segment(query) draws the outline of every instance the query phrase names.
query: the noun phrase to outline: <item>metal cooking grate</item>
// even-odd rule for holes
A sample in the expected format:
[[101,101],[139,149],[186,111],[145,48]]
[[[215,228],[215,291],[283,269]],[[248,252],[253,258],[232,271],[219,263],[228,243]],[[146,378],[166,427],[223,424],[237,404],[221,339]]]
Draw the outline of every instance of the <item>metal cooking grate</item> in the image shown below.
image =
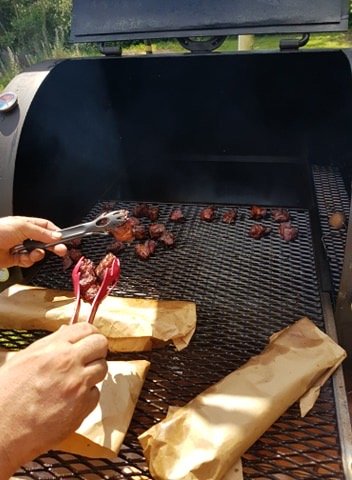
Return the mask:
[[[269,219],[262,222],[273,227],[272,235],[256,241],[247,236],[251,223],[248,207],[239,207],[239,217],[235,225],[225,225],[219,219],[225,207],[218,207],[218,218],[212,223],[203,222],[198,218],[202,205],[182,205],[187,221],[183,224],[171,224],[167,219],[173,205],[162,203],[160,218],[176,236],[177,244],[175,250],[167,250],[160,247],[149,261],[144,262],[136,258],[132,246],[121,254],[122,276],[114,295],[193,300],[197,305],[197,331],[188,348],[178,353],[171,347],[143,354],[113,355],[113,359],[146,358],[153,362],[147,378],[123,447],[115,461],[89,459],[59,452],[50,452],[25,467],[17,474],[26,479],[79,479],[83,480],[122,479],[145,480],[150,479],[137,438],[139,434],[164,417],[169,405],[182,405],[210,385],[218,381],[264,348],[271,333],[285,327],[304,315],[310,317],[320,328],[324,328],[313,249],[308,211],[291,211],[293,222],[299,229],[299,239],[290,243],[283,242],[277,232],[277,226]],[[291,407],[244,456],[244,473],[247,480],[343,479],[332,384],[329,380],[313,410],[304,419],[300,418],[297,406]],[[61,260],[52,256],[45,262],[31,283],[52,288],[71,289],[70,272],[63,272]],[[97,262],[105,253],[108,238],[86,238],[82,243],[83,254]],[[30,340],[40,333],[22,335],[7,331],[3,338],[6,345],[23,346],[23,341]],[[92,219],[107,208],[131,208],[134,203],[103,203],[96,206],[85,219]]]
[[314,165],[312,169],[318,207],[322,232],[322,242],[330,267],[333,284],[334,294],[337,295],[339,288],[342,269],[344,256],[344,247],[346,242],[347,232],[347,227],[340,230],[332,230],[329,226],[329,215],[335,211],[339,211],[344,213],[346,217],[347,225],[348,221],[350,203],[347,191],[346,191],[343,179],[337,167],[331,166],[326,167]]

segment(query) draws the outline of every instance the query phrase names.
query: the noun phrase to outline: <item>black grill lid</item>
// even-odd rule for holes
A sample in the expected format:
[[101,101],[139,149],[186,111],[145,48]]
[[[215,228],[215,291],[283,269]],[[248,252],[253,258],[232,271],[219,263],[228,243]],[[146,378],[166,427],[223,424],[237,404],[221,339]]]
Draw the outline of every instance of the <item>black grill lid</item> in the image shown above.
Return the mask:
[[263,33],[331,31],[347,30],[348,24],[349,0],[201,0],[73,0],[71,40],[75,42],[99,42],[115,40],[121,40],[219,35],[229,35],[249,33]]

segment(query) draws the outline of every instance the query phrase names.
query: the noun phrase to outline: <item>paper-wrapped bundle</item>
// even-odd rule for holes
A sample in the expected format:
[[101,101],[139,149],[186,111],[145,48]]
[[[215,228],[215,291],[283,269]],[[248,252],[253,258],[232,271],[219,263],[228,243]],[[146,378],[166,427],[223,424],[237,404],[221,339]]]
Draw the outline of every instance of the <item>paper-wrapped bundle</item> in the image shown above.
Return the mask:
[[[96,407],[84,420],[76,431],[55,447],[56,449],[93,458],[115,458],[118,453],[123,442],[135,409],[150,363],[144,359],[134,361],[109,361],[107,374],[104,380],[97,385],[100,392],[100,399]],[[8,352],[0,349],[0,367],[18,352]]]
[[108,372],[104,380],[96,386],[100,389],[100,399],[98,405],[84,420],[76,431],[55,447],[56,449],[93,458],[115,458],[119,452],[133,415],[138,398],[146,376],[150,363],[144,360],[122,361],[108,362]]
[[252,358],[245,364],[215,385],[209,388],[183,407],[170,410],[166,418],[142,434],[139,438],[146,456],[151,474],[155,480],[208,480],[229,479],[228,473],[239,460],[243,453],[296,401],[301,399],[301,412],[303,416],[312,407],[318,395],[321,386],[345,358],[345,351],[330,338],[316,327],[309,319],[303,318],[291,326],[273,335],[268,346],[261,354]]
[[[109,350],[113,352],[136,351],[149,350],[154,347],[159,347],[171,341],[179,351],[187,346],[195,330],[196,324],[196,308],[195,303],[187,301],[139,299],[108,296],[103,301],[99,307],[93,324],[108,338]],[[75,301],[73,293],[65,291],[16,284],[3,291],[0,295],[0,328],[17,329],[40,329],[54,331],[58,329],[61,325],[69,323],[74,311]],[[79,321],[85,321],[88,317],[90,309],[89,304],[82,302],[80,312]]]

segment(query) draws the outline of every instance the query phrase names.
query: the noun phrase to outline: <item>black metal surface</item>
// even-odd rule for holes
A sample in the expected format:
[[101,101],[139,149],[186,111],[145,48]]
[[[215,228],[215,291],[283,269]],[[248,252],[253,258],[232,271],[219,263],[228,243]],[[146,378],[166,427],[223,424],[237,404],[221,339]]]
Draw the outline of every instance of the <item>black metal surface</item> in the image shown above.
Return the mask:
[[268,33],[314,31],[347,30],[348,10],[348,0],[319,0],[307,2],[306,0],[285,0],[278,2],[255,0],[238,0],[234,1],[222,0],[215,1],[209,0],[186,0],[175,2],[171,0],[160,1],[156,0],[126,0],[117,2],[113,0],[73,0],[71,40],[75,42],[94,42],[98,41],[155,38],[184,37],[206,35],[225,35],[243,33]]
[[[310,185],[306,185],[305,160],[317,157],[322,163],[328,158],[344,158],[352,149],[350,130],[352,111],[351,65],[341,51],[319,52],[309,50],[295,53],[197,55],[76,59],[61,62],[52,70],[36,93],[22,130],[15,131],[16,142],[10,166],[15,172],[14,185],[7,172],[8,162],[0,162],[0,208],[8,203],[13,191],[13,213],[50,218],[62,227],[77,223],[94,204],[97,199],[111,198],[137,201],[250,203],[254,200],[268,205],[283,204],[298,208],[309,208]],[[0,139],[0,158],[8,158],[9,137],[2,121],[0,128],[6,135]]]
[[[339,289],[344,256],[344,252],[347,234],[347,227],[349,216],[350,203],[348,194],[345,188],[344,182],[339,169],[335,166],[323,166],[313,165],[312,169],[313,173],[314,184],[319,212],[322,235],[321,239],[330,268],[333,285],[335,300]],[[333,230],[329,224],[329,216],[335,212],[343,212],[346,218],[346,226],[339,230]]]
[[[140,433],[165,416],[168,405],[181,405],[261,351],[266,344],[270,334],[288,325],[305,315],[312,319],[320,328],[324,328],[309,220],[309,212],[305,210],[291,210],[293,224],[299,227],[299,238],[291,243],[283,242],[278,235],[277,226],[269,219],[262,222],[274,228],[269,236],[258,241],[247,237],[251,223],[248,207],[240,207],[238,220],[234,226],[220,222],[220,214],[226,207],[218,208],[218,218],[211,224],[199,220],[200,205],[182,205],[187,219],[184,224],[171,224],[167,221],[172,205],[162,204],[160,218],[176,236],[177,244],[175,250],[165,250],[160,247],[149,261],[143,262],[135,257],[132,245],[121,254],[122,273],[121,280],[112,294],[133,297],[194,300],[197,305],[197,332],[186,349],[178,353],[171,347],[148,353],[115,355],[111,358],[146,358],[151,360],[151,366],[127,436],[116,461],[87,459],[54,451],[42,456],[19,472],[27,479],[73,479],[88,480],[119,479],[150,479],[137,438]],[[290,408],[244,456],[245,480],[343,479],[332,384],[329,380],[313,409],[305,418],[301,419],[296,405]],[[32,280],[32,284],[55,288],[71,289],[70,272],[63,272],[60,258],[53,257],[47,260]],[[82,244],[83,254],[97,262],[104,254],[108,239],[98,238],[85,239]],[[95,206],[85,220],[91,219],[106,209],[132,207],[131,203],[104,202]],[[16,343],[7,332],[0,344]]]

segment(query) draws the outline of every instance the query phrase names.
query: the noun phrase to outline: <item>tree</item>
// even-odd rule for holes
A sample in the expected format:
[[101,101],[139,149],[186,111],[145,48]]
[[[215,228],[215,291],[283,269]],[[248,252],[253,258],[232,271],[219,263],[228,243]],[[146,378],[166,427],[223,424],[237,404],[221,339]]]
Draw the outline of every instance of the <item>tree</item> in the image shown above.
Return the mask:
[[9,47],[17,51],[26,50],[29,54],[43,44],[52,44],[55,40],[58,33],[67,41],[69,35],[72,0],[58,0],[54,1],[50,0],[0,0],[0,49]]

